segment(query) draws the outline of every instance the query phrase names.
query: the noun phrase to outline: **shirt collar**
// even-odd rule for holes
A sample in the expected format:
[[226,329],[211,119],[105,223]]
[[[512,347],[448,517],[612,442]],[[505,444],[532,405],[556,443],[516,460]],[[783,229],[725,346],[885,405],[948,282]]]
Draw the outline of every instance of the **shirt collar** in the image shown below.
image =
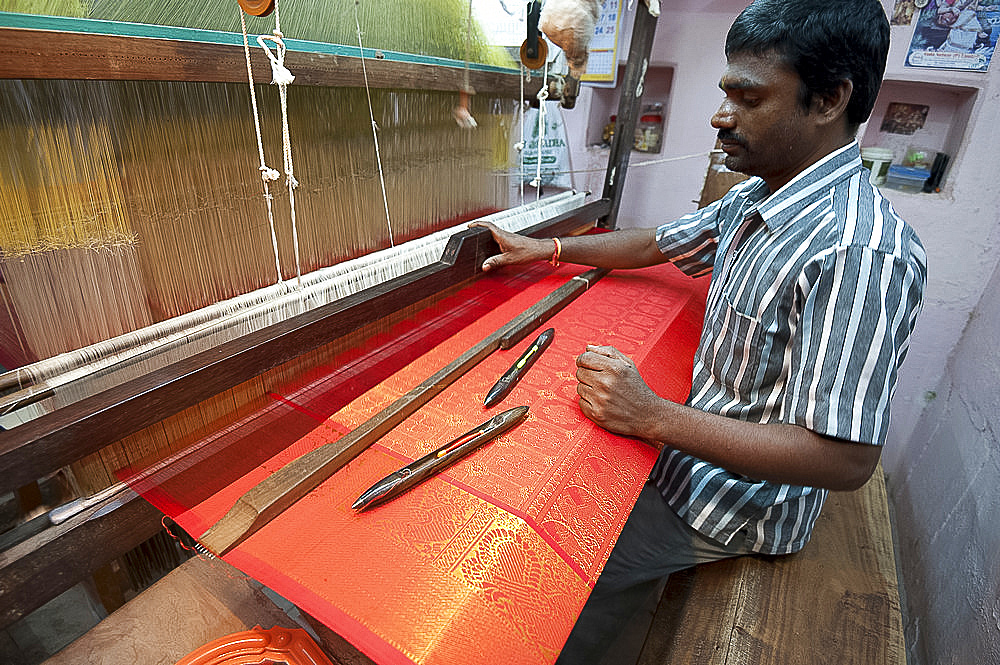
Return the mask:
[[855,140],[830,153],[801,172],[777,191],[770,195],[766,185],[762,179],[748,191],[748,201],[752,203],[752,208],[748,209],[747,214],[755,209],[769,230],[774,231],[788,223],[800,213],[804,207],[827,195],[834,184],[853,175],[862,168],[859,145]]

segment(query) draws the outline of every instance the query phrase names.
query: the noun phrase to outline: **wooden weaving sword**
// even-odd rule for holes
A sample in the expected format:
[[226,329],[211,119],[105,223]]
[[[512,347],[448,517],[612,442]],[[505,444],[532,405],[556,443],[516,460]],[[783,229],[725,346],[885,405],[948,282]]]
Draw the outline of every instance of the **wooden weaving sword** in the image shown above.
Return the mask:
[[310,492],[360,453],[395,427],[498,348],[507,349],[516,344],[601,278],[608,273],[608,269],[592,269],[573,278],[495,331],[457,358],[351,432],[292,461],[246,492],[231,509],[198,539],[201,544],[216,555],[222,556]]

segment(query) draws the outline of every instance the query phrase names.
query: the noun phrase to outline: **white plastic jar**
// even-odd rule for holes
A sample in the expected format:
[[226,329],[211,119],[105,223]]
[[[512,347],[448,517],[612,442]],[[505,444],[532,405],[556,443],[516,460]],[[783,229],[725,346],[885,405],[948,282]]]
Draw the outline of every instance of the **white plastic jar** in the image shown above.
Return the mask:
[[894,153],[891,149],[880,147],[866,147],[861,149],[861,156],[863,165],[871,171],[870,182],[876,185],[881,185],[885,183],[889,167],[894,157]]

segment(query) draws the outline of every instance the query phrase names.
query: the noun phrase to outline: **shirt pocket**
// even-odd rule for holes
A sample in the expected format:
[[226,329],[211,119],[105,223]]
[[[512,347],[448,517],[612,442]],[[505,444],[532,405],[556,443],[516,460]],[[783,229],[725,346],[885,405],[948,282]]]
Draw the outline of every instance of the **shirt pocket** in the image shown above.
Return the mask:
[[704,363],[711,373],[732,399],[742,396],[738,401],[744,402],[750,394],[756,393],[762,383],[766,382],[766,377],[760,374],[761,367],[766,364],[768,351],[773,345],[772,334],[757,316],[746,313],[732,303],[726,294],[722,294],[711,321],[711,343],[706,345]]

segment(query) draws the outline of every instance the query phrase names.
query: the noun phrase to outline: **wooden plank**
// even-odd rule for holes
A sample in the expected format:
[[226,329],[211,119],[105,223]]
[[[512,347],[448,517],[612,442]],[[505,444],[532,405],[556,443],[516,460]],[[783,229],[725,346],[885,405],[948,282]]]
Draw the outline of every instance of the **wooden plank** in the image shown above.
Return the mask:
[[812,663],[818,665],[905,665],[900,604],[884,480],[880,466],[867,485],[854,493],[832,493],[817,522],[811,542],[799,553],[782,557],[741,557],[701,566],[671,576],[661,600],[639,662],[643,665],[658,663],[712,665]]
[[[124,80],[181,81],[247,83],[245,53],[242,45],[144,37],[68,32],[10,27],[0,27],[0,78],[15,79]],[[389,58],[365,57],[364,62],[369,87],[380,88],[458,91],[464,84],[465,64],[440,58],[437,63],[409,62]],[[287,50],[285,65],[295,76],[294,85],[365,87],[362,58],[342,53]],[[518,97],[520,93],[519,73],[515,70],[506,71],[469,67],[469,83],[480,95]],[[255,82],[267,85],[272,79],[271,66],[262,49],[252,43],[251,53]],[[541,86],[541,77],[533,77],[525,86],[525,95],[534,95]]]
[[0,629],[3,629],[89,576],[96,569],[119,557],[154,535],[161,527],[161,514],[150,504],[130,492],[126,495],[110,498],[57,526],[51,527],[0,553]]
[[260,586],[221,560],[192,558],[131,600],[77,640],[46,661],[46,665],[74,665],[80,663],[95,665],[123,665],[137,663],[152,665],[170,665],[213,640],[260,625],[265,628],[276,626],[295,628],[300,627],[263,592]]
[[214,553],[222,555],[254,533],[311,491],[376,441],[398,425],[498,348],[505,339],[520,339],[556,313],[609,271],[602,269],[594,269],[587,272],[584,278],[575,277],[494,332],[345,436],[305,454],[284,466],[244,494],[226,514],[199,538],[200,543]]
[[615,130],[610,149],[602,197],[612,202],[608,215],[599,224],[605,228],[615,228],[628,165],[633,145],[634,130],[638,119],[645,75],[647,70],[658,18],[641,8],[635,14],[628,59],[622,84]]
[[[6,431],[0,431],[0,492],[10,491],[247,380],[344,335],[373,320],[402,309],[477,274],[485,258],[498,250],[486,229],[470,229],[454,235],[437,263],[190,357]],[[608,203],[603,198],[525,230],[528,235],[565,234],[606,214]]]
[[268,596],[261,585],[221,560],[196,557],[185,562],[46,661],[44,665],[75,665],[79,663],[94,665],[170,665],[214,640],[258,626],[269,629],[275,626],[298,628],[295,613],[319,635],[321,648],[339,665],[374,665],[373,661],[327,627],[307,614],[293,608],[291,616]]
[[726,155],[721,149],[721,144],[717,139],[715,147],[710,153],[709,164],[698,205],[699,209],[723,197],[732,187],[748,178],[745,174],[734,172],[725,167],[724,163]]

